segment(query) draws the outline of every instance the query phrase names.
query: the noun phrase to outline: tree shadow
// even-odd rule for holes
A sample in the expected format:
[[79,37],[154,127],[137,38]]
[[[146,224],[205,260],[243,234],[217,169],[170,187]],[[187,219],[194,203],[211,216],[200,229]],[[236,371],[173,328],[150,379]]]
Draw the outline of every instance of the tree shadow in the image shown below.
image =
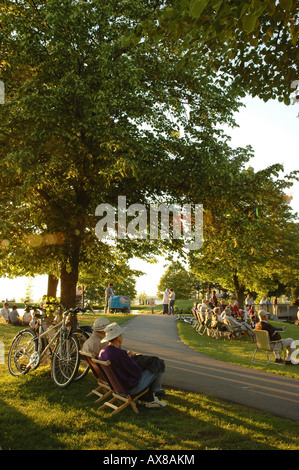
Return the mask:
[[[60,441],[54,433],[36,423],[30,418],[23,413],[17,410],[17,409],[0,398],[0,407],[1,411],[0,420],[0,444],[3,450],[64,450],[65,448],[64,444]],[[31,439],[33,446],[30,446]],[[49,448],[49,442],[51,443]]]

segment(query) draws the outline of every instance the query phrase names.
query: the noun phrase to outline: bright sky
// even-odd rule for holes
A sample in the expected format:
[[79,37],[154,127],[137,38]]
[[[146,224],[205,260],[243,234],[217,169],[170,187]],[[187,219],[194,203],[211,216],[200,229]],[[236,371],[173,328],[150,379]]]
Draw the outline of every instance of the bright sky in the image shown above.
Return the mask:
[[[235,130],[225,130],[232,138],[231,147],[251,145],[256,155],[249,164],[257,171],[276,163],[284,164],[285,174],[299,169],[298,161],[299,147],[299,102],[287,107],[282,103],[272,101],[265,103],[257,98],[246,98],[246,108],[242,108],[235,119],[240,127]],[[149,264],[135,258],[131,263],[132,268],[144,271],[146,274],[137,280],[137,289],[138,293],[145,291],[148,296],[156,295],[157,285],[166,268],[164,259],[159,259],[159,264]],[[29,280],[20,278],[9,280],[0,278],[0,300],[24,297]],[[34,300],[38,301],[47,291],[47,276],[40,276],[32,280]],[[291,205],[295,212],[299,212],[299,182],[297,182],[289,193],[293,198]]]

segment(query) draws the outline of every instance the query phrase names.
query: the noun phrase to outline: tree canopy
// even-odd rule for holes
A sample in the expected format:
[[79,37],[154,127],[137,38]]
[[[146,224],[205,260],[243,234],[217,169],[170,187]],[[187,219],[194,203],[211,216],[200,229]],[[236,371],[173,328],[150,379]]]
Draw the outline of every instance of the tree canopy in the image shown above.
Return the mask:
[[157,8],[155,12],[155,21],[144,21],[136,30],[136,36],[146,34],[159,40],[163,39],[175,44],[179,41],[183,42],[186,49],[195,44],[201,54],[209,54],[212,65],[221,73],[230,74],[234,86],[239,93],[248,93],[253,96],[258,96],[266,101],[277,98],[287,104],[290,104],[290,95],[293,90],[292,85],[299,77],[298,43],[299,31],[299,6],[296,0],[191,0],[170,0],[162,3],[157,2]]
[[[0,4],[0,77],[5,85],[5,103],[0,105],[0,169],[3,181],[0,190],[1,236],[2,240],[0,258],[2,272],[14,275],[50,272],[61,278],[61,300],[67,306],[75,303],[75,287],[82,267],[82,275],[97,262],[107,267],[114,265],[115,258],[121,251],[123,263],[132,256],[150,257],[164,248],[179,250],[183,246],[177,241],[115,239],[108,245],[95,236],[96,207],[103,202],[117,208],[118,196],[125,195],[128,204],[137,203],[147,206],[152,203],[193,202],[206,204],[208,212],[213,204],[222,205],[218,184],[222,180],[230,183],[250,155],[250,149],[231,149],[227,138],[220,129],[222,125],[234,125],[233,115],[240,107],[238,96],[247,91],[267,99],[278,96],[287,102],[291,81],[297,78],[296,45],[298,30],[295,19],[298,9],[296,2],[267,0],[246,2],[211,0],[181,0],[177,2],[153,0],[106,0],[6,0]],[[258,175],[249,178],[255,186]]]
[[252,168],[244,169],[236,174],[232,184],[226,184],[220,193],[218,201],[213,200],[211,205],[206,207],[204,225],[204,241],[201,251],[190,254],[191,271],[203,280],[212,280],[231,290],[235,293],[240,305],[243,305],[245,292],[250,290],[260,292],[274,290],[280,282],[295,287],[299,272],[298,257],[299,242],[298,235],[298,222],[296,225],[285,191],[290,182],[278,178],[281,166],[276,165],[255,173]]
[[[147,204],[157,201],[188,201],[188,190],[194,169],[199,168],[199,162],[205,162],[200,174],[221,162],[221,168],[238,156],[238,151],[230,151],[227,143],[217,125],[233,123],[233,113],[240,106],[228,82],[224,85],[208,58],[191,51],[187,58],[183,47],[171,48],[151,40],[132,43],[125,40],[140,22],[151,18],[156,2],[135,0],[130,2],[109,1],[103,2],[66,0],[8,1],[0,6],[1,22],[0,36],[1,52],[0,73],[6,88],[6,103],[0,107],[0,169],[3,179],[1,190],[1,237],[8,242],[1,254],[2,264],[6,272],[14,266],[14,272],[40,272],[41,267],[50,272],[60,272],[62,302],[69,306],[75,302],[75,285],[78,279],[80,265],[108,259],[114,246],[104,246],[95,236],[94,229],[97,221],[95,210],[99,203],[108,203],[117,208],[118,195],[125,195],[129,203]],[[145,244],[125,239],[116,242],[127,256],[146,256],[159,250],[159,240]]]
[[158,285],[158,291],[160,295],[167,289],[173,288],[177,299],[189,299],[191,295],[194,288],[194,275],[190,274],[187,269],[183,266],[181,262],[177,261],[171,264],[166,270],[162,276]]

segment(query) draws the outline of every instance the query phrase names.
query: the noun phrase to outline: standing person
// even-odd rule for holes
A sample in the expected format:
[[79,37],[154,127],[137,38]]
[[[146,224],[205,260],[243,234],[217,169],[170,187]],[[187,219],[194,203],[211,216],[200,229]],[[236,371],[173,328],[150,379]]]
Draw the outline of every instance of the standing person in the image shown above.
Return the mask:
[[266,301],[265,297],[262,297],[262,298],[259,303],[259,305],[262,310],[266,309]]
[[9,307],[9,303],[5,302],[3,304],[3,308],[2,308],[0,313],[0,317],[4,317],[3,318],[8,324],[8,316],[10,312]]
[[245,302],[245,308],[246,306],[249,310],[252,307],[253,303],[252,299],[250,298],[250,294],[248,294],[246,299]]
[[175,297],[175,293],[173,289],[174,288],[170,288],[170,293],[169,300],[170,298],[169,309],[169,314],[174,314],[174,309]]
[[163,306],[163,314],[168,314],[169,306],[169,301],[170,293],[168,287],[163,294],[163,302],[162,300]]
[[273,314],[277,319],[278,317],[278,302],[277,297],[274,297],[273,304]]
[[106,304],[105,308],[104,313],[110,313],[109,301],[111,296],[114,296],[114,292],[112,288],[113,288],[113,283],[109,283],[108,287],[106,288],[105,295],[105,300]]
[[213,289],[212,296],[212,302],[215,308],[216,306],[217,308],[218,302],[218,300],[216,295],[216,291],[214,290]]
[[83,307],[82,301],[83,297],[83,289],[81,285],[78,285],[76,288],[76,304],[77,306],[81,305]]

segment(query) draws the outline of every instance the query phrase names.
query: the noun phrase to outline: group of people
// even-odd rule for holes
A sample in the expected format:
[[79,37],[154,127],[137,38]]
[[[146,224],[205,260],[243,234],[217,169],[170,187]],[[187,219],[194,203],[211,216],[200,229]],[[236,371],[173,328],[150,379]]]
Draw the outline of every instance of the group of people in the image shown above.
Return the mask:
[[3,302],[3,307],[0,312],[0,317],[2,317],[6,322],[15,326],[29,326],[32,319],[32,316],[30,311],[30,307],[25,308],[23,316],[20,316],[20,315],[15,304],[10,311],[10,309],[9,302]]
[[[284,327],[280,328],[275,327],[268,322],[269,316],[269,312],[263,309],[258,312],[255,311],[253,305],[249,309],[247,305],[246,310],[242,310],[241,321],[239,321],[235,317],[237,311],[240,315],[240,308],[234,310],[229,306],[222,308],[222,306],[212,308],[207,306],[208,301],[203,301],[202,304],[194,304],[193,310],[198,311],[205,321],[208,316],[211,320],[211,327],[225,328],[227,326],[239,327],[241,332],[252,335],[255,330],[268,330],[270,342],[273,341],[282,340],[282,347],[287,350],[288,353],[285,362],[286,365],[294,365],[291,359],[292,353],[296,350],[293,338],[288,338],[282,339],[278,331],[285,331]],[[283,362],[279,353],[280,346],[275,346],[274,350],[275,356],[275,361],[278,363]]]
[[168,287],[163,294],[163,302],[162,300],[163,306],[163,314],[174,314],[175,294],[174,289],[172,288],[168,289]]
[[208,306],[208,301],[206,300],[201,304],[195,303],[193,309],[196,317],[197,311],[204,322],[210,321],[210,326],[213,328],[218,328],[223,331],[227,330],[227,326],[237,328],[242,332],[247,334],[252,331],[252,326],[249,321],[250,319],[249,315],[245,310],[244,315],[243,321],[239,321],[235,318],[233,309],[226,305],[223,309],[223,305],[212,308]]
[[227,302],[223,299],[219,302],[213,291],[213,296],[204,298],[201,305],[196,303],[196,306],[204,305],[207,309],[213,310],[218,307],[222,316],[223,316],[226,309],[230,309],[230,313],[232,317],[248,324],[249,324],[253,329],[258,321],[258,314],[253,303],[246,304],[245,309],[240,308],[237,301],[231,301]]
[[115,373],[129,394],[136,395],[147,388],[149,388],[148,392],[142,396],[142,400],[146,408],[161,408],[166,406],[167,403],[158,399],[166,393],[161,389],[162,383],[162,377],[165,369],[165,365],[163,360],[157,357],[140,355],[122,348],[123,338],[126,327],[120,327],[116,322],[110,323],[108,319],[104,318],[99,318],[94,321],[91,335],[84,343],[82,348],[84,352],[91,354],[103,361],[110,361],[110,362]]

